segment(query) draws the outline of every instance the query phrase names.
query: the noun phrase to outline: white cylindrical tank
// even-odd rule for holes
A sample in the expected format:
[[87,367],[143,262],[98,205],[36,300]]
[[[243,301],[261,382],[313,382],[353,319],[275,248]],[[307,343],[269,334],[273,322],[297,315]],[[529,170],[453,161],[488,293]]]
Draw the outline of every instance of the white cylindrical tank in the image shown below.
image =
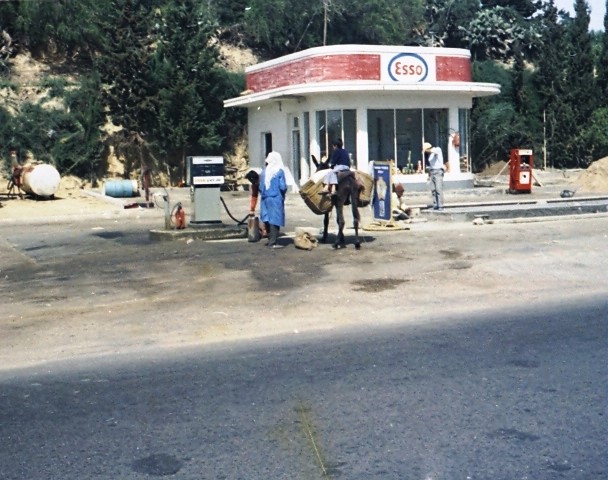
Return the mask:
[[48,164],[39,164],[37,165],[25,165],[22,170],[21,176],[22,188],[26,193],[36,195],[42,197],[50,197],[55,194],[59,186],[61,178],[57,170],[52,166]]

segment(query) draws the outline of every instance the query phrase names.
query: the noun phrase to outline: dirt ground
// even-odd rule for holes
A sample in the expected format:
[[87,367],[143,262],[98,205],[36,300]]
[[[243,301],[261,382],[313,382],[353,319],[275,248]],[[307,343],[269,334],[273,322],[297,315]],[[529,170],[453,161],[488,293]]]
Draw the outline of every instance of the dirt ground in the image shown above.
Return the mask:
[[[560,185],[578,192],[586,194],[593,194],[598,193],[603,194],[608,193],[608,156],[594,162],[586,169],[580,169],[558,170],[554,169],[542,170],[533,170],[534,174],[543,184],[552,185]],[[503,161],[494,164],[477,175],[477,178],[484,181],[493,181],[498,184],[502,183],[507,184],[509,180],[508,174],[509,172],[507,163]]]
[[[143,198],[117,199],[104,197],[97,191],[82,189],[78,181],[64,182],[53,200],[0,199],[0,311],[6,312],[0,323],[0,371],[92,356],[165,351],[269,336],[373,328],[404,322],[434,322],[447,315],[467,317],[490,308],[508,308],[528,302],[567,301],[589,295],[603,295],[608,267],[603,253],[606,239],[605,218],[522,225],[477,226],[456,222],[413,223],[409,230],[390,232],[366,232],[362,250],[334,250],[323,244],[310,252],[295,249],[289,237],[297,226],[320,226],[322,218],[309,211],[297,194],[287,195],[288,224],[281,239],[287,248],[270,252],[262,244],[244,241],[200,242],[187,239],[171,242],[150,242],[146,234],[150,228],[162,228],[163,208],[125,208],[125,204],[141,202]],[[588,172],[560,172],[537,172],[544,187],[534,187],[533,196],[557,196],[562,188],[604,185],[608,176]],[[248,192],[224,192],[222,196],[236,218],[247,213]],[[477,201],[475,193],[447,192],[447,201]],[[187,190],[170,191],[172,201],[187,200]],[[413,203],[426,203],[429,193],[410,194]],[[362,210],[363,219],[370,218],[369,208]],[[143,254],[153,269],[141,261]],[[504,187],[505,177],[497,180]]]
[[[125,205],[144,201],[143,197],[129,198],[113,198],[101,195],[101,188],[94,189],[75,177],[62,177],[55,199],[37,200],[26,197],[22,199],[7,199],[6,194],[6,183],[0,184],[0,219],[29,219],[42,217],[107,214],[116,214],[124,210]],[[585,170],[535,170],[535,176],[542,183],[542,187],[535,186],[532,193],[536,196],[554,196],[562,189],[571,189],[579,195],[594,194],[608,194],[608,156],[593,163]],[[492,182],[497,187],[506,187],[508,183],[508,168],[500,162],[476,176],[481,182]],[[475,197],[468,194],[464,196],[457,191],[446,192],[446,200],[475,201]],[[419,203],[419,199],[427,200],[428,192],[410,194],[413,203]]]

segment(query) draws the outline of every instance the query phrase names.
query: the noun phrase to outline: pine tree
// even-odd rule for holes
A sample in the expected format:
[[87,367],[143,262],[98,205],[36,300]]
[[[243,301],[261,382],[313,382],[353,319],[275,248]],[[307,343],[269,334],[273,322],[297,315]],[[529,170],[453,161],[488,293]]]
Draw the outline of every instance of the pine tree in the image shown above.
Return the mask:
[[570,58],[567,63],[566,78],[568,89],[565,93],[566,103],[570,106],[571,115],[568,122],[569,132],[564,132],[568,139],[564,152],[569,163],[579,166],[586,167],[591,161],[591,146],[585,144],[582,137],[584,132],[588,127],[593,112],[597,104],[598,92],[595,78],[591,36],[589,32],[590,15],[588,3],[584,0],[575,0],[575,19],[569,27],[569,33],[568,37],[571,48]]
[[[151,57],[153,52],[154,38],[151,22],[151,9],[148,2],[141,0],[115,0],[114,9],[109,12],[103,23],[103,27],[108,36],[105,49],[98,59],[96,67],[103,85],[103,98],[111,121],[116,125],[122,127],[122,141],[117,145],[119,150],[126,154],[126,158],[137,162],[134,168],[142,167],[150,161],[145,157],[146,147],[149,143],[155,120],[158,114],[157,103],[158,88],[151,67]],[[129,171],[134,165],[127,164],[125,169]]]
[[584,142],[591,147],[591,156],[592,160],[603,158],[608,156],[608,103],[606,100],[608,94],[608,0],[606,3],[606,13],[604,17],[604,32],[596,32],[596,35],[601,35],[601,41],[598,57],[596,62],[598,101],[597,106],[592,115],[589,125],[584,134]]
[[511,131],[509,149],[514,148],[531,148],[535,151],[539,152],[540,141],[539,108],[540,110],[538,94],[533,90],[528,69],[525,64],[525,59],[522,48],[516,43],[513,49],[513,53],[514,61],[511,70],[512,82],[511,103],[513,107],[514,117],[510,125]]
[[65,1],[38,1],[16,2],[14,14],[9,11],[5,17],[4,7],[0,8],[0,19],[7,19],[8,26],[14,38],[15,42],[27,47],[33,55],[42,54],[65,58],[68,63],[76,63],[90,67],[92,59],[103,41],[103,36],[98,19],[103,16],[103,12],[110,6],[110,0],[81,0],[77,2]]
[[602,44],[597,65],[597,70],[598,74],[597,78],[598,88],[598,93],[600,97],[605,99],[608,98],[608,0],[606,2],[606,10],[604,18],[604,30],[602,34]]
[[543,43],[536,67],[534,82],[541,99],[541,107],[544,126],[544,138],[546,146],[546,156],[548,165],[554,167],[565,167],[568,162],[564,154],[569,136],[571,110],[566,98],[568,87],[566,75],[567,63],[570,57],[570,49],[566,37],[566,28],[560,20],[559,12],[555,5],[553,0],[551,0],[545,7],[542,20],[542,35]]
[[178,177],[183,171],[183,161],[186,155],[221,154],[223,143],[221,128],[225,114],[222,100],[231,95],[237,95],[239,91],[229,91],[225,73],[219,66],[219,52],[213,41],[213,32],[218,28],[211,12],[194,0],[180,0],[172,3],[157,20],[160,24],[158,48],[154,57],[154,76],[159,87],[158,98],[158,114],[153,133],[160,151],[167,156],[170,166],[177,169]]

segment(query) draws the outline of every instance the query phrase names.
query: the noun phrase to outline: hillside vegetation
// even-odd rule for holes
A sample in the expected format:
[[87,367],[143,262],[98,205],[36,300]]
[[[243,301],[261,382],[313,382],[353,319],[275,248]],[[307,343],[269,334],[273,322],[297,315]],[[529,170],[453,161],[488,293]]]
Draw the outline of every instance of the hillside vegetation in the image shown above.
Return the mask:
[[62,175],[71,174],[94,182],[110,173],[130,176],[148,167],[166,182],[179,183],[183,176],[183,157],[192,154],[218,154],[233,159],[237,169],[245,159],[246,113],[241,109],[223,109],[223,100],[237,96],[244,88],[244,68],[251,64],[315,46],[347,43],[437,46],[467,48],[472,52],[474,80],[502,84],[502,94],[477,101],[472,112],[472,157],[479,159],[476,170],[505,157],[512,146],[527,146],[541,153],[545,145],[551,167],[585,167],[596,159],[608,155],[608,42],[604,32],[589,32],[589,10],[585,0],[575,0],[575,18],[555,9],[553,1],[449,0],[410,1],[392,0],[320,0],[308,3],[297,0],[210,0],[204,3],[191,0],[58,0],[0,3],[0,156],[7,161],[9,147],[17,148],[22,162],[28,156],[54,164]]

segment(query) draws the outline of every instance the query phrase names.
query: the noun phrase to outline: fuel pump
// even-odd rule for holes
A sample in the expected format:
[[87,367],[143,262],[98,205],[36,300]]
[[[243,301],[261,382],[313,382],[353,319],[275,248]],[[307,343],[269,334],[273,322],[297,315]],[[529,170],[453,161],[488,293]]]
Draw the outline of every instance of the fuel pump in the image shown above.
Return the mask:
[[207,225],[221,223],[220,217],[221,209],[220,204],[221,200],[220,195],[220,189],[224,182],[224,161],[222,156],[190,156],[186,158],[186,176],[190,189],[190,193],[192,205],[191,211],[190,226],[194,227]]
[[516,193],[520,192],[525,193],[531,193],[533,174],[533,153],[531,149],[512,149],[510,153],[509,168],[510,175],[509,188],[509,193]]

